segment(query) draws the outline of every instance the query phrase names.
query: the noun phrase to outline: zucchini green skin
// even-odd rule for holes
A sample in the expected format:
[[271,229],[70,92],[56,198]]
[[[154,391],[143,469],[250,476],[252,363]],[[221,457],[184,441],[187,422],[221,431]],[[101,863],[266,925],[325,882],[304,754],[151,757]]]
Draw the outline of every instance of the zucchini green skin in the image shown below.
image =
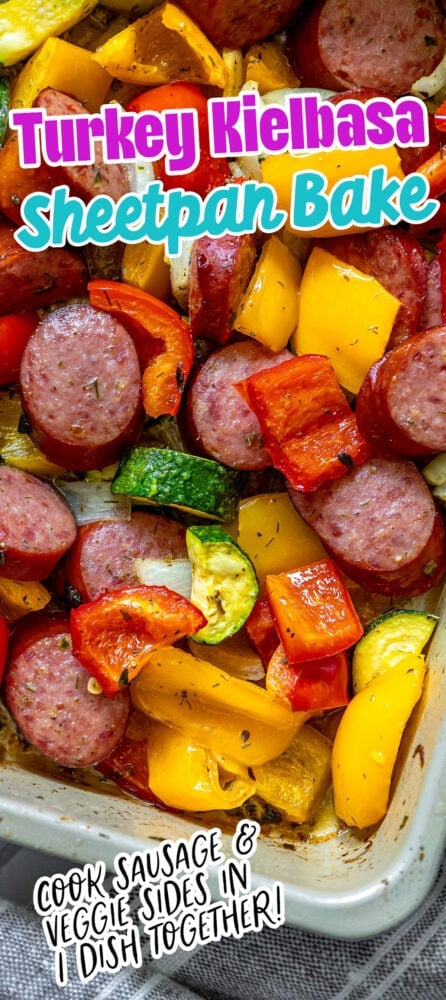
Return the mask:
[[242,473],[227,468],[214,461],[167,449],[136,447],[123,458],[111,486],[113,494],[127,494],[159,505],[172,506],[191,511],[198,515],[229,523],[236,516],[238,504],[245,479]]
[[8,124],[10,91],[8,78],[0,78],[0,149],[3,144],[5,139]]
[[435,615],[413,609],[396,609],[370,622],[364,634],[356,645],[353,656],[352,669],[353,691],[358,692],[379,674],[398,665],[402,658],[409,653],[420,655],[424,647],[430,639],[438,619]]
[[393,609],[369,622],[365,628],[364,633],[364,637],[375,628],[386,625],[390,619],[401,618],[402,615],[409,615],[420,616],[432,622],[432,631],[435,624],[438,620],[438,616],[427,612],[409,608],[402,608],[400,609]]
[[214,645],[229,637],[239,630],[249,616],[258,597],[259,587],[254,568],[250,559],[228,532],[216,525],[210,526],[194,526],[187,529],[186,536],[187,549],[192,569],[192,583],[191,602],[201,610],[207,620],[207,625],[194,635],[194,641]]

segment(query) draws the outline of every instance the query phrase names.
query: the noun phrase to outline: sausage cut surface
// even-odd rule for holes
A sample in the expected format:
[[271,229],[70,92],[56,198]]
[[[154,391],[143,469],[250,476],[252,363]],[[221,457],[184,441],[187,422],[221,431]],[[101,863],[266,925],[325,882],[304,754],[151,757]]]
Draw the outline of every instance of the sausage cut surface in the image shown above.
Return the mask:
[[403,95],[419,77],[430,74],[443,57],[446,44],[446,21],[435,0],[396,0],[392,3],[378,3],[373,0],[320,0],[306,10],[305,14],[290,31],[288,37],[289,55],[294,69],[302,84],[330,89],[341,90],[357,87],[371,87],[393,96]]
[[310,495],[291,490],[290,494],[293,504],[304,519],[319,535],[332,556],[349,576],[367,589],[386,594],[409,595],[421,593],[433,586],[441,576],[444,565],[444,531],[442,519],[435,506],[432,495],[418,470],[412,462],[379,457],[370,459],[339,480],[326,484]]
[[228,345],[210,355],[199,370],[190,388],[186,404],[189,430],[195,445],[208,456],[233,468],[251,470],[269,467],[272,463],[269,454],[262,446],[260,426],[256,416],[233,385],[238,382],[262,370],[276,366],[291,358],[291,354],[287,349],[275,354],[256,342],[247,340]]
[[97,521],[79,528],[75,543],[68,556],[64,570],[65,577],[86,601],[94,600],[102,594],[140,582],[134,571],[135,558],[169,560],[188,557],[185,542],[185,527],[169,518],[150,513],[134,512],[130,521]]
[[357,397],[356,412],[359,427],[364,435],[378,452],[409,456],[427,455],[446,450],[446,326],[440,326],[418,334],[401,344],[373,366],[368,373]]
[[31,436],[47,457],[65,467],[81,470],[103,467],[118,458],[126,444],[134,441],[141,427],[142,415],[140,367],[132,338],[118,321],[86,304],[64,307],[51,313],[44,318],[28,342],[22,360],[20,379],[24,407],[32,426]]
[[24,648],[10,664],[6,676],[6,699],[9,710],[26,739],[42,753],[55,762],[70,767],[84,767],[99,761],[115,748],[124,734],[129,715],[130,705],[128,689],[120,692],[111,700],[102,694],[91,694],[87,687],[91,675],[72,654],[69,628],[67,623],[55,634],[37,638]]
[[0,576],[21,580],[42,580],[50,573],[59,559],[64,555],[75,539],[76,529],[74,518],[69,507],[50,485],[44,483],[29,473],[0,464]]

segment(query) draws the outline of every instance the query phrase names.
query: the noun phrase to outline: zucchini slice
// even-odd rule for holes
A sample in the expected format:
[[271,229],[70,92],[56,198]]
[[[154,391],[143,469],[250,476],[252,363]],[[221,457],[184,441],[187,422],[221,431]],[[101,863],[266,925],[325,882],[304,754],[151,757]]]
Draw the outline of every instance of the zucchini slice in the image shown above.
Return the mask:
[[194,641],[210,644],[219,643],[239,630],[250,614],[257,598],[259,588],[254,568],[249,558],[226,531],[219,526],[188,527],[186,534],[186,544],[192,568],[192,581],[191,602],[202,611],[207,620],[207,625],[194,635]]
[[356,645],[353,657],[352,669],[353,689],[355,694],[361,690],[379,675],[399,665],[409,653],[419,655],[431,637],[438,619],[435,615],[415,610],[403,609],[389,612],[371,622],[364,635]]
[[8,124],[9,106],[9,82],[8,78],[4,77],[0,79],[0,149],[4,142]]
[[136,499],[157,505],[178,508],[201,517],[228,522],[236,517],[238,503],[245,478],[242,474],[213,461],[166,448],[162,449],[142,447],[132,449],[122,460],[111,486],[112,493],[128,494]]

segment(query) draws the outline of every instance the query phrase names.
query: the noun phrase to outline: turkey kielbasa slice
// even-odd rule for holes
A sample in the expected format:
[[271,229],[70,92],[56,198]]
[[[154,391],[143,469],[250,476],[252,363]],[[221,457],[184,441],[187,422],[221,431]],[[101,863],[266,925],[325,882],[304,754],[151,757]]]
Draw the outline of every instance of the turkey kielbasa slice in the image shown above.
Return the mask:
[[31,437],[49,459],[67,468],[82,470],[104,467],[117,459],[127,444],[134,443],[142,426],[141,379],[137,353],[131,336],[116,319],[86,304],[74,304],[54,311],[43,319],[28,342],[22,359],[20,379],[24,408],[31,424]]
[[203,0],[199,3],[194,0],[181,0],[177,5],[186,11],[218,48],[244,48],[275,33],[285,26],[301,5],[304,0],[251,0],[248,5],[241,0]]
[[77,590],[83,601],[91,601],[103,594],[124,586],[140,583],[134,571],[135,558],[172,560],[179,558],[187,558],[185,539],[185,526],[168,518],[156,514],[137,512],[132,514],[131,520],[96,521],[79,528],[76,540],[68,555],[63,568],[63,575],[68,584]]
[[[101,144],[95,143],[95,161],[91,164],[79,164],[72,166],[64,164],[58,164],[56,168],[57,172],[56,183],[61,184],[66,183],[69,187],[72,194],[77,196],[87,203],[97,195],[108,195],[116,202],[129,191],[129,182],[125,167],[121,164],[104,162]],[[35,107],[44,109],[49,117],[54,116],[75,116],[80,114],[85,115],[85,106],[75,98],[53,88],[46,88],[39,93],[34,103]]]
[[48,627],[49,634],[42,636],[42,624],[34,634],[34,623],[30,621],[27,637],[22,635],[20,645],[15,653],[13,646],[5,683],[6,702],[10,712],[25,738],[45,756],[61,765],[75,768],[91,765],[106,757],[118,744],[124,734],[130,713],[130,696],[127,688],[111,699],[102,694],[89,693],[88,686],[91,675],[72,654],[68,620],[59,620],[59,624]]
[[370,369],[362,385],[356,401],[356,417],[361,431],[378,453],[390,455],[414,456],[432,454],[446,450],[446,326],[440,326],[415,335],[390,352]]
[[446,20],[435,0],[396,0],[392,3],[377,3],[372,0],[320,0],[306,8],[305,14],[288,30],[288,52],[293,68],[303,85],[338,90],[363,87],[371,87],[395,97],[409,91],[413,83],[422,76],[430,74],[442,59],[446,45]]
[[203,338],[213,340],[220,344],[226,343],[232,335],[232,325],[242,297],[254,269],[256,257],[256,239],[252,234],[236,235],[229,234],[217,239],[204,236],[195,241],[191,256],[189,276],[189,313],[191,334],[194,339]]
[[188,391],[186,403],[186,424],[191,443],[201,453],[235,469],[254,470],[271,466],[270,456],[262,445],[260,426],[256,416],[234,386],[238,382],[262,370],[276,366],[293,357],[287,349],[275,354],[255,341],[247,340],[234,343],[212,353],[200,367]]
[[50,486],[28,473],[5,465],[0,465],[0,576],[18,580],[35,581],[45,579],[58,561],[69,549],[76,537],[76,524],[70,509],[63,498]]
[[0,224],[0,315],[21,310],[33,310],[86,294],[87,274],[84,264],[76,254],[65,248],[49,248],[38,253],[31,253],[20,246],[14,238],[13,228],[5,224]]
[[445,561],[445,536],[443,522],[423,477],[412,462],[375,456],[341,479],[325,484],[310,495],[290,490],[291,501],[305,521],[317,532],[329,552],[344,572],[366,589],[379,593],[397,596],[413,596],[428,590],[442,577]]

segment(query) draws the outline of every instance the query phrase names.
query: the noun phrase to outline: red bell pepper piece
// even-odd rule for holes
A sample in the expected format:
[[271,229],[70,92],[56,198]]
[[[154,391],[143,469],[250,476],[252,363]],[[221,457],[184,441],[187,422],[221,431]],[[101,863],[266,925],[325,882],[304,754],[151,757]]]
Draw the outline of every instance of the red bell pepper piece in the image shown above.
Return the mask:
[[247,398],[260,423],[263,441],[275,467],[285,474],[294,490],[313,491],[325,482],[339,478],[369,457],[369,446],[359,432],[354,414],[347,402],[328,359],[318,355],[302,355],[273,368],[263,370],[238,383],[237,387]]
[[10,384],[18,381],[22,355],[27,342],[39,323],[39,315],[35,312],[23,312],[0,316],[0,385]]
[[268,691],[290,705],[293,711],[326,711],[346,706],[349,701],[349,669],[347,656],[345,652],[313,661],[290,665],[285,655],[283,647],[279,646],[269,662],[266,675],[266,686]]
[[156,648],[173,644],[188,635],[193,635],[206,624],[206,620],[200,611],[185,598],[163,586],[136,585],[120,588],[72,610],[70,622],[73,653],[98,681],[106,695],[111,697],[128,684],[140,672],[152,651]]
[[331,560],[325,559],[301,567],[296,570],[266,577],[266,593],[279,636],[289,663],[294,664],[334,655],[347,649],[360,639],[363,633],[362,626],[340,572]]
[[96,279],[89,283],[88,288],[91,305],[111,314],[128,328],[134,340],[143,373],[142,382],[143,402],[147,415],[156,418],[166,414],[174,415],[178,412],[185,383],[189,375],[193,360],[193,344],[188,325],[171,307],[145,291],[123,283],[108,280]]
[[165,157],[154,163],[154,175],[162,181],[165,190],[179,187],[198,193],[202,198],[213,189],[226,183],[231,176],[227,160],[212,157],[210,153],[207,107],[207,100],[200,88],[194,84],[181,82],[174,82],[150,89],[132,99],[125,110],[140,113],[150,111],[161,112],[167,110],[196,109],[198,118],[198,131],[200,146],[200,157],[198,165],[188,173],[167,174],[165,167]]
[[249,617],[245,623],[246,630],[262,661],[264,667],[266,667],[279,644],[279,637],[276,629],[267,598],[264,596],[258,599]]
[[[428,179],[430,187],[430,198],[437,198],[446,193],[446,159],[444,149],[440,147],[440,150],[428,159],[417,168],[417,171]],[[433,225],[434,218],[430,221]]]

